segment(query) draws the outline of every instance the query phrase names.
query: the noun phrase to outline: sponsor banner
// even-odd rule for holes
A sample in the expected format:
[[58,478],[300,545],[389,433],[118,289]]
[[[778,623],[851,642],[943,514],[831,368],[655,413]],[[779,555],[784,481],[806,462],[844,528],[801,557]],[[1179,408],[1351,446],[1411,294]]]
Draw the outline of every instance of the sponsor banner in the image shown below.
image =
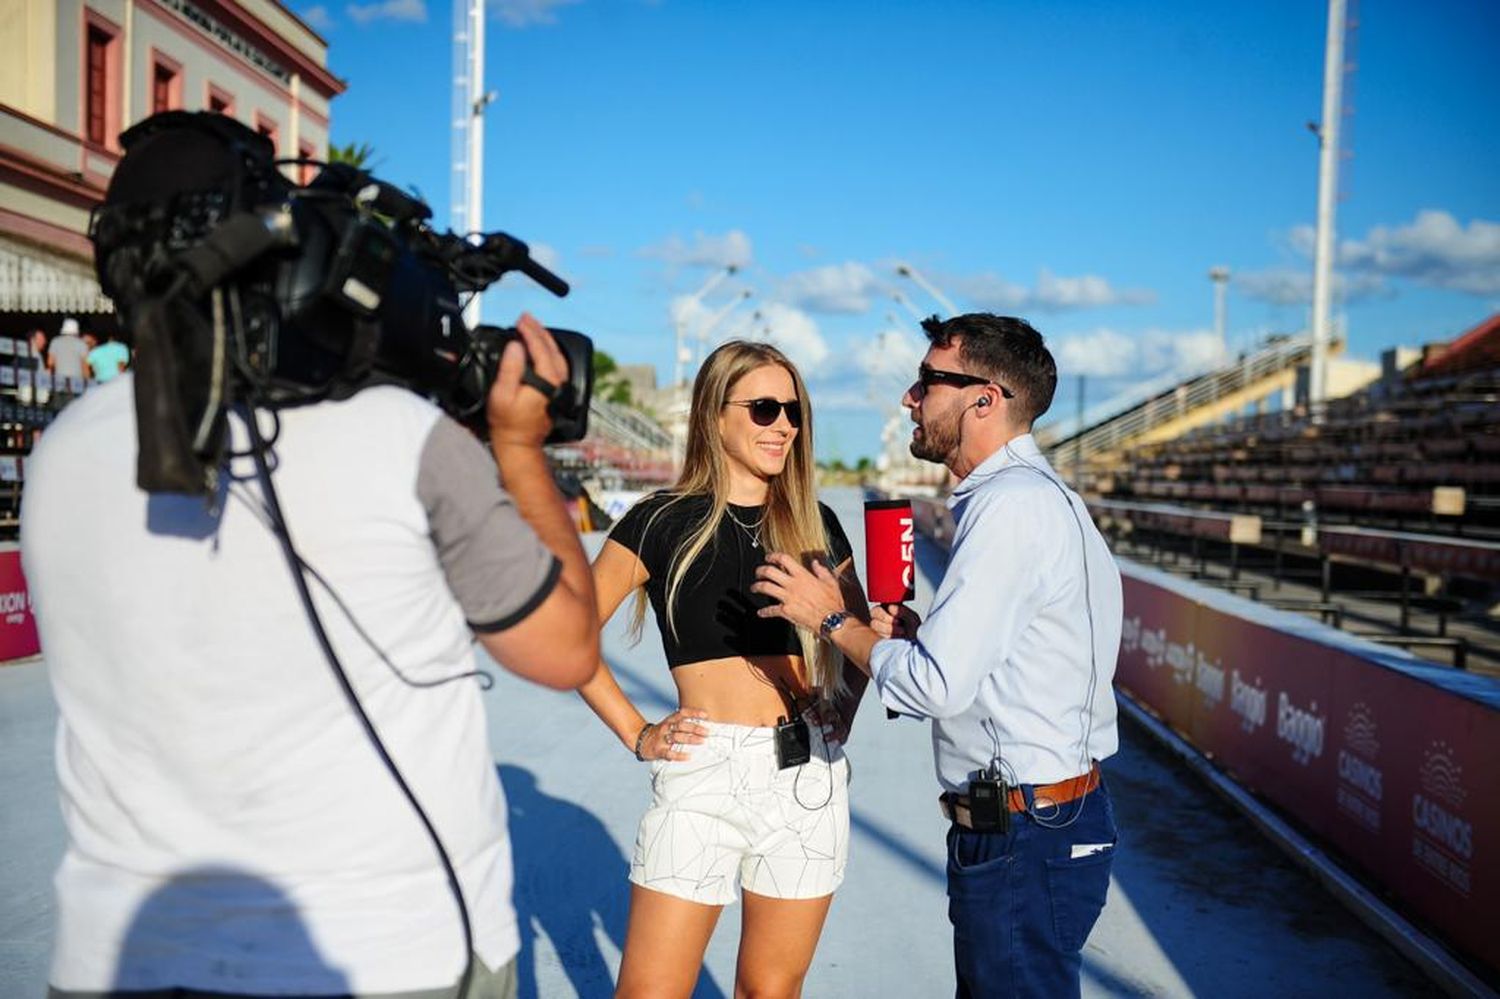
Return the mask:
[[[1345,729],[1337,734],[1340,758],[1336,800],[1350,819],[1335,830],[1334,841],[1378,876],[1379,880],[1467,951],[1479,955],[1493,967],[1500,966],[1500,947],[1491,924],[1473,914],[1500,911],[1500,799],[1487,791],[1494,783],[1485,777],[1500,752],[1500,729],[1495,710],[1391,670],[1375,668],[1348,654],[1335,664],[1341,700],[1351,704]],[[1379,832],[1358,821],[1361,802],[1373,805],[1378,797]]]
[[1186,734],[1191,721],[1196,659],[1195,637],[1199,605],[1165,589],[1127,578],[1125,607],[1120,651],[1115,682],[1150,705],[1170,724]]
[[1300,817],[1320,833],[1327,833],[1322,798],[1334,768],[1327,744],[1331,690],[1328,666],[1329,648],[1207,606],[1199,606],[1195,637],[1197,678],[1188,729],[1192,742],[1216,757],[1263,796]]
[[21,568],[19,550],[0,550],[0,661],[29,657],[39,654],[39,643],[29,592]]
[[1125,574],[1125,626],[1116,681],[1237,778],[1324,839],[1400,902],[1401,907],[1495,969],[1500,969],[1500,938],[1478,913],[1500,913],[1500,800],[1486,776],[1500,756],[1500,710],[1447,688],[1449,672],[1421,665],[1392,666],[1387,653],[1317,639],[1306,626],[1283,630],[1250,603],[1244,618],[1231,612],[1233,602],[1216,595],[1211,606],[1187,594]]

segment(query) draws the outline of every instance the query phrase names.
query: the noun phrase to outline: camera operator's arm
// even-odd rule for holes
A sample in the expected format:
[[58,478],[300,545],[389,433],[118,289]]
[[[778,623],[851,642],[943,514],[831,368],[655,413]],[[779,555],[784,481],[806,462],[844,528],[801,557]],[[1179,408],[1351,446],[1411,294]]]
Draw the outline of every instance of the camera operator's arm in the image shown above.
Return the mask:
[[546,396],[521,382],[528,353],[537,376],[554,385],[562,385],[568,377],[567,361],[548,331],[528,314],[517,323],[523,343],[507,344],[488,401],[488,418],[492,452],[499,466],[503,485],[521,516],[562,566],[555,586],[535,609],[509,628],[479,635],[489,654],[519,676],[561,689],[577,687],[592,677],[599,658],[599,631],[592,575],[578,535],[555,483],[541,445],[551,428]]

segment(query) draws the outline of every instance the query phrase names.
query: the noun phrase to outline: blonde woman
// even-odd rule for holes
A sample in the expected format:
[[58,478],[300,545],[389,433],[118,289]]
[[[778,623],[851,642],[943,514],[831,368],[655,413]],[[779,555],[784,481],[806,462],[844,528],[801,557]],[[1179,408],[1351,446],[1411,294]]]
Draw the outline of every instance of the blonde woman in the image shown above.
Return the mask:
[[767,551],[793,552],[834,569],[848,591],[847,604],[865,614],[846,536],[833,513],[816,500],[810,409],[804,384],[790,360],[768,344],[733,341],[709,355],[694,384],[684,468],[675,487],[642,500],[618,522],[593,565],[602,624],[635,591],[637,628],[650,601],[682,706],[657,722],[649,722],[622,691],[606,664],[579,692],[626,748],[651,765],[653,800],[640,825],[630,872],[633,894],[617,996],[690,996],[719,913],[742,889],[744,906],[735,995],[798,996],[848,854],[848,766],[841,747],[866,679],[815,633],[756,613],[771,602],[750,591]]

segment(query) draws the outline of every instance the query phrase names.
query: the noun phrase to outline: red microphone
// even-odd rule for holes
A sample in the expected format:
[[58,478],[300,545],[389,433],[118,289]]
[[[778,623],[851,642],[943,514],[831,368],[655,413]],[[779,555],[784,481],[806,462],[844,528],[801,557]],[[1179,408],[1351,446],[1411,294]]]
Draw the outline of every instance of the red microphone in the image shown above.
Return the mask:
[[[876,500],[866,502],[864,512],[867,594],[871,604],[900,604],[915,598],[914,521],[912,505],[909,500]],[[887,708],[886,719],[898,718],[898,713]]]
[[866,501],[864,515],[866,554],[867,592],[869,600],[876,604],[893,604],[906,602],[915,599],[914,524],[912,505],[908,499]]

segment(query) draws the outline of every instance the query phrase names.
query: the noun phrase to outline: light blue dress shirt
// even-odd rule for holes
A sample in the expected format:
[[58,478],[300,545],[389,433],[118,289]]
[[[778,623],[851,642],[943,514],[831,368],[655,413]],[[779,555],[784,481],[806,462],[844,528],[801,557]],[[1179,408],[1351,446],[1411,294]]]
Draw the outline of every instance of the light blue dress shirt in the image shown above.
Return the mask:
[[949,500],[956,525],[948,567],[915,640],[889,639],[876,643],[871,654],[871,675],[884,705],[905,715],[931,719],[937,777],[945,789],[960,792],[977,772],[998,762],[1010,783],[1047,784],[1077,776],[1118,749],[1117,712],[1112,686],[1122,626],[1122,584],[1114,558],[1076,493],[1065,487],[1029,434],[1018,437],[984,461],[959,483]]

